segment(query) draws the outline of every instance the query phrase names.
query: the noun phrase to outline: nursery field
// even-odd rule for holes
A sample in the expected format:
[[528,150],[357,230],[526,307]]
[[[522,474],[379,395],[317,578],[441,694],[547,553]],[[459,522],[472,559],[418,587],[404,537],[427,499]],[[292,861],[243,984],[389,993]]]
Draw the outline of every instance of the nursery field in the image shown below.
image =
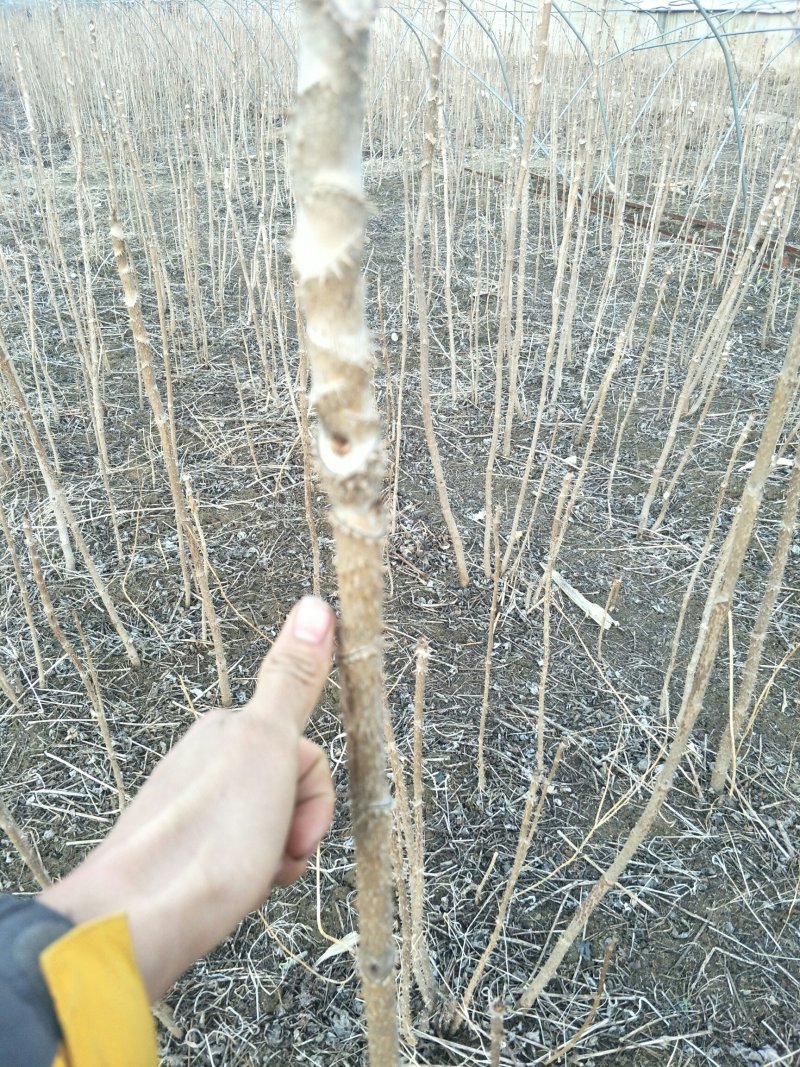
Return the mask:
[[[770,64],[769,42],[754,38],[750,67],[738,56],[734,94],[722,56],[699,63],[687,41],[665,50],[615,50],[612,31],[548,52],[547,6],[522,7],[503,33],[466,6],[448,12],[439,98],[426,105],[434,11],[399,7],[380,12],[367,82],[363,166],[370,211],[364,262],[367,308],[386,451],[386,737],[396,819],[398,1006],[403,1057],[412,1064],[800,1064],[800,542],[794,528],[800,490],[800,123],[800,82]],[[291,8],[135,5],[46,7],[0,15],[0,792],[2,822],[22,839],[0,835],[0,891],[36,892],[35,857],[52,879],[70,870],[108,832],[120,809],[193,720],[229,697],[234,708],[249,699],[257,666],[296,598],[313,590],[338,604],[327,506],[314,471],[314,409],[290,252],[294,213],[286,144],[293,102],[297,29]],[[355,860],[336,669],[308,731],[329,753],[338,799],[334,825],[300,883],[280,891],[180,980],[157,1011],[162,1065],[354,1065],[367,1061],[363,1009],[356,965]],[[633,832],[641,838],[627,863],[605,876]],[[423,127],[433,114],[437,131],[431,156]],[[553,10],[549,35],[570,34]]]

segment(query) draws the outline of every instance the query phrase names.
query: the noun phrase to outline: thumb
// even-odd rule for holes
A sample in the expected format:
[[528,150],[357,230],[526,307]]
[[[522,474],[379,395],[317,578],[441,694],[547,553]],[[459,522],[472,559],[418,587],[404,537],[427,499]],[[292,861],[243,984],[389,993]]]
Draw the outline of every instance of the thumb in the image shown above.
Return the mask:
[[317,597],[305,596],[294,606],[259,670],[255,693],[249,704],[250,711],[256,715],[275,716],[294,721],[299,734],[303,731],[309,717],[321,694],[330,670],[334,636],[334,614],[329,605]]

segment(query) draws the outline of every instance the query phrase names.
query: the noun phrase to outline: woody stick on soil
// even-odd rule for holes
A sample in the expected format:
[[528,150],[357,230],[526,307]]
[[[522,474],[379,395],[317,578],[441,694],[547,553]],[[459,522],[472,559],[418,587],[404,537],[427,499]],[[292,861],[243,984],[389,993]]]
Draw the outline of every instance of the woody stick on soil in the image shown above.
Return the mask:
[[398,1060],[393,923],[393,881],[390,849],[391,805],[387,780],[383,720],[385,695],[382,650],[384,512],[381,499],[386,460],[372,379],[373,358],[364,314],[364,286],[360,271],[367,213],[361,174],[361,138],[363,119],[362,75],[366,68],[369,24],[375,9],[370,1],[332,4],[324,0],[304,0],[301,11],[297,102],[292,141],[292,171],[296,204],[296,225],[292,250],[300,307],[306,322],[306,343],[312,375],[311,401],[318,412],[317,456],[321,480],[330,499],[341,610],[339,662],[344,722],[347,734],[351,800],[357,864],[357,888],[360,934],[359,957],[367,1023],[370,1064],[389,1067]]

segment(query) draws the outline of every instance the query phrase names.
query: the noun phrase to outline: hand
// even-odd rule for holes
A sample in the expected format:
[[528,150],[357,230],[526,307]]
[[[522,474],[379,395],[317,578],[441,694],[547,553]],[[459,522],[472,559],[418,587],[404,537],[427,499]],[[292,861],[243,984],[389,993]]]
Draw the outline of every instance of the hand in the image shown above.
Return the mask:
[[296,605],[260,668],[254,697],[241,711],[211,711],[194,724],[158,766],[106,838],[79,867],[40,895],[41,902],[77,922],[124,911],[129,919],[136,956],[150,999],[159,998],[185,969],[222,941],[244,915],[262,905],[274,884],[288,885],[300,876],[332,820],[334,796],[327,760],[321,749],[301,734],[321,693],[330,668],[334,631],[333,612],[323,601],[308,596]]

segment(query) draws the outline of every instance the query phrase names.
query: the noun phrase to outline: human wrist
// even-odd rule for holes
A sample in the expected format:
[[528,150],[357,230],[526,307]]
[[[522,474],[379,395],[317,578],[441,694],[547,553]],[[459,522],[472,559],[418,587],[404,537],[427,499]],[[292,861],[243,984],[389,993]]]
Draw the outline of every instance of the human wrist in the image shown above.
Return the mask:
[[42,891],[37,898],[42,904],[71,921],[76,927],[115,915],[124,915],[128,922],[136,960],[148,997],[153,1002],[172,984],[168,976],[168,931],[154,921],[154,916],[145,914],[141,901],[119,865],[100,863],[92,856],[60,881]]

